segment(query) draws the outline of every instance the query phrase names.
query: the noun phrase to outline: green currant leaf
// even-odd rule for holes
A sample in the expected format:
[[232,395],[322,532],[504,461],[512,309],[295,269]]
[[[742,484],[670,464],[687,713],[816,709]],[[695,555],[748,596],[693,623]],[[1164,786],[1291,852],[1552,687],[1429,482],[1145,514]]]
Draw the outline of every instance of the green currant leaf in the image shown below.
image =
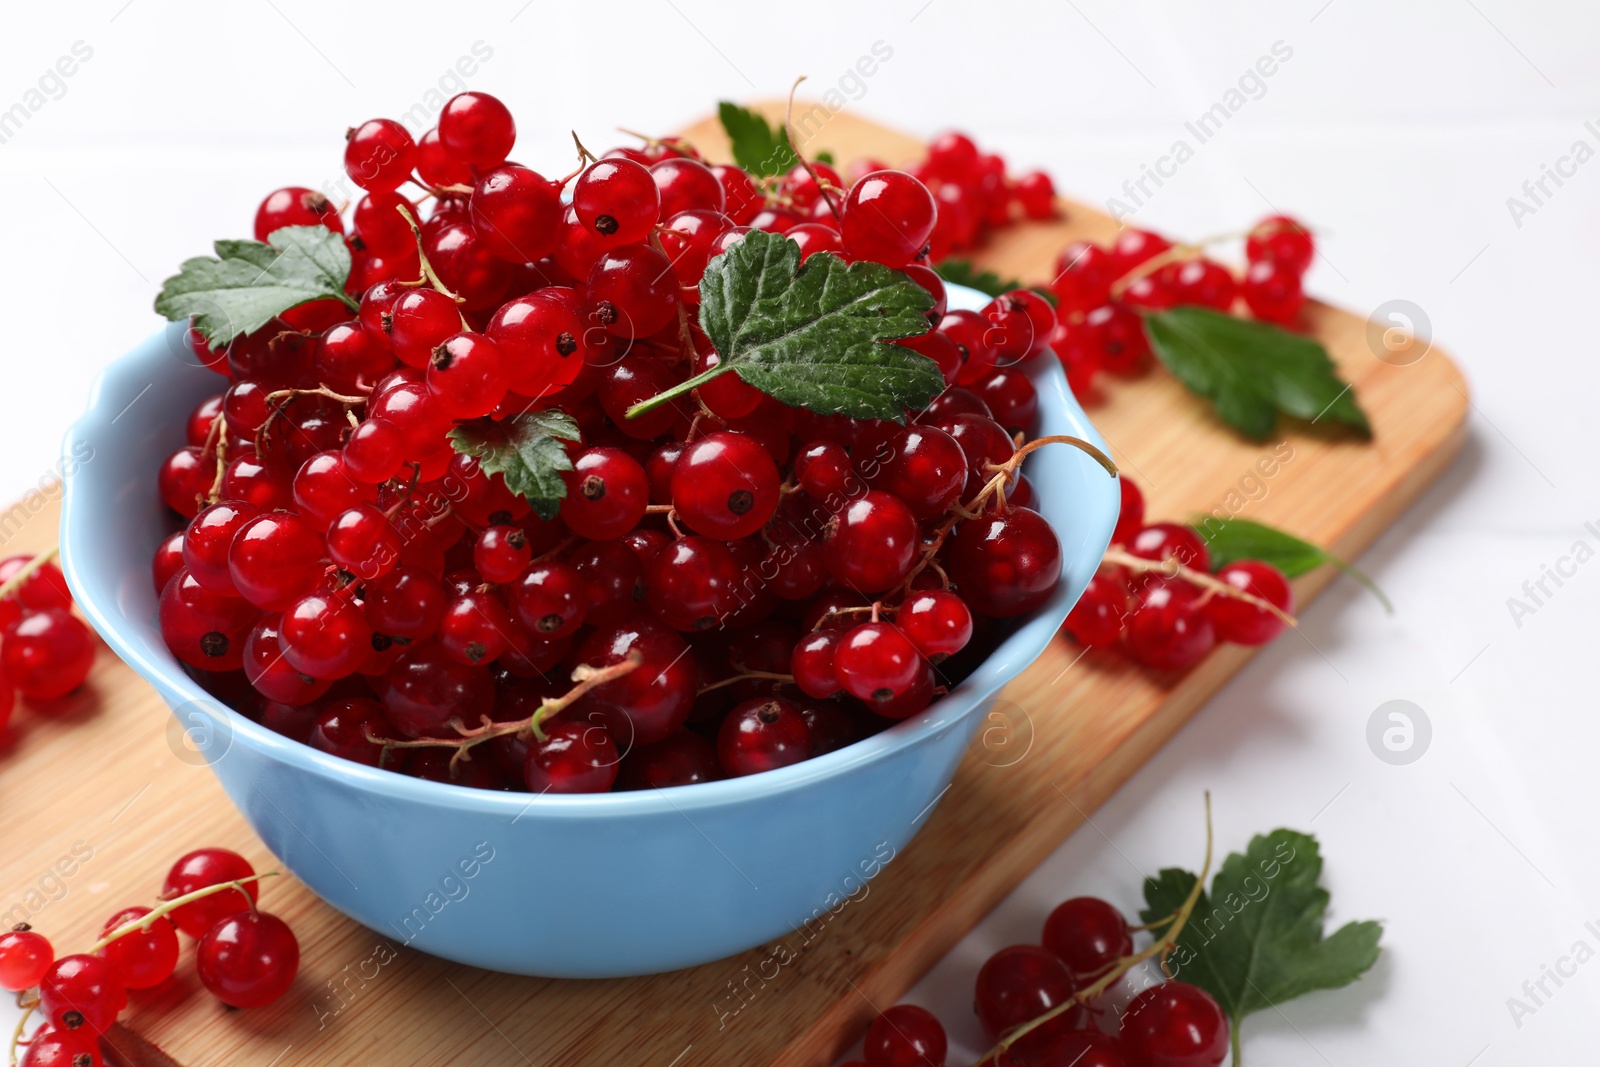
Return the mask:
[[1316,340],[1260,321],[1244,319],[1206,308],[1187,306],[1148,313],[1143,321],[1153,352],[1194,393],[1210,399],[1217,417],[1253,440],[1263,440],[1273,433],[1280,413],[1313,422],[1326,419],[1349,426],[1365,438],[1371,438],[1371,427],[1348,385],[1339,378],[1323,346]]
[[509,490],[527,500],[541,519],[548,521],[555,517],[566,494],[566,485],[561,473],[574,469],[563,441],[576,442],[582,440],[577,424],[567,413],[554,409],[527,412],[501,420],[482,418],[458,424],[448,434],[454,451],[475,457],[486,474],[500,474]]
[[1020,280],[1003,278],[992,270],[986,268],[980,270],[970,260],[952,257],[945,259],[934,265],[933,269],[947,283],[965,286],[994,297],[1019,289],[1030,288],[1053,306],[1057,304],[1057,297],[1047,289],[1026,286]]
[[882,342],[926,334],[932,297],[902,272],[868,261],[849,264],[829,253],[816,253],[801,268],[799,245],[780,234],[754,231],[710,263],[700,283],[700,323],[721,358],[719,365],[630,409],[630,418],[732,370],[746,383],[784,403],[819,413],[904,421],[906,409],[923,407],[945,387],[942,375],[934,361],[907,348]]
[[[1318,885],[1323,864],[1315,837],[1285,829],[1254,837],[1243,854],[1233,853],[1224,860],[1208,892],[1202,892],[1168,962],[1174,977],[1209,991],[1230,1018],[1236,1054],[1240,1022],[1249,1015],[1313,991],[1338,988],[1354,982],[1377,962],[1382,926],[1375,921],[1353,922],[1324,937],[1324,919],[1330,895]],[[1144,923],[1157,923],[1175,913],[1198,879],[1192,872],[1167,868],[1143,883],[1146,907],[1141,913]]]
[[1393,607],[1383,592],[1371,578],[1352,565],[1316,545],[1267,525],[1240,518],[1222,519],[1203,515],[1190,524],[1207,543],[1212,569],[1217,570],[1229,563],[1246,559],[1260,560],[1271,564],[1292,579],[1325,564],[1331,564],[1352,577],[1370,591],[1392,615]]
[[354,313],[359,305],[343,290],[351,269],[351,258],[343,237],[319,225],[283,227],[271,234],[268,243],[249,240],[220,240],[215,243],[216,258],[197,257],[184,261],[179,273],[166,279],[154,305],[156,311],[172,321],[191,320],[213,347],[225,344],[236,336],[253,332],[283,312],[317,299],[338,299]]
[[723,100],[718,107],[719,119],[729,139],[734,160],[738,165],[758,178],[782,175],[800,162],[789,141],[783,125],[771,125],[759,113]]

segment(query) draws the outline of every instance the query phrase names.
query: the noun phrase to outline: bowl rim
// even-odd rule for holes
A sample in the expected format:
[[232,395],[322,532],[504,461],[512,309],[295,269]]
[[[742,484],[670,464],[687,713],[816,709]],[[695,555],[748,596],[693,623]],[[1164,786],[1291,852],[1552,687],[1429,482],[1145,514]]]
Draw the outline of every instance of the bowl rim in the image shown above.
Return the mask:
[[[525,815],[570,819],[679,814],[792,793],[821,780],[842,776],[890,757],[959,724],[1037,658],[1060,627],[1070,609],[1067,580],[1061,581],[1048,601],[1016,626],[965,679],[923,711],[842,749],[761,774],[683,786],[594,794],[532,794],[489,790],[425,780],[348,761],[296,741],[242,715],[200,687],[172,658],[155,661],[122,631],[123,624],[96,594],[100,586],[84,574],[77,546],[93,536],[79,516],[95,507],[85,499],[84,477],[69,473],[65,480],[60,524],[61,564],[77,604],[115,653],[177,708],[194,705],[227,725],[228,746],[215,758],[220,761],[242,738],[266,756],[318,777],[336,777],[343,785],[395,800],[453,809],[464,814],[507,817],[513,824]],[[165,346],[160,334],[104,367],[92,385],[86,411],[68,429],[63,448],[71,456],[76,442],[104,423],[110,394],[143,365],[141,351]],[[1071,432],[1109,452],[1109,447],[1068,389],[1060,362],[1048,350],[1021,366],[1045,398],[1058,403]],[[979,308],[989,298],[973,290],[949,285],[951,307]],[[1113,477],[1108,492],[1120,492]]]

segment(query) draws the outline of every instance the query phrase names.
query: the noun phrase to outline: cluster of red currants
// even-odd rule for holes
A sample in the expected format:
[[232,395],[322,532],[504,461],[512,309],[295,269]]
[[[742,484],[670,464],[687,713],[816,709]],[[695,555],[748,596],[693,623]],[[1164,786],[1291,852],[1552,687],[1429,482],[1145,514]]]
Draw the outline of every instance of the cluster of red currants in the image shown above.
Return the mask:
[[[932,259],[937,262],[979,244],[989,230],[1006,225],[1019,217],[1037,220],[1056,216],[1056,193],[1050,175],[1038,170],[1015,177],[1008,175],[1004,159],[997,154],[981,152],[969,135],[951,130],[940,135],[930,144],[926,158],[907,169],[930,189],[938,203],[938,218],[930,239]],[[883,168],[883,164],[869,159],[851,163],[845,170],[852,176]]]
[[[1014,1040],[1000,1055],[983,1061],[996,1067],[1218,1067],[1229,1049],[1229,1022],[1214,999],[1205,990],[1175,979],[1145,987],[1118,1009],[1105,1006],[1131,978],[1118,973],[1133,952],[1132,932],[1125,918],[1114,906],[1096,897],[1077,897],[1060,904],[1045,921],[1040,945],[1022,944],[1001,949],[986,961],[976,977],[974,1007],[987,1040],[997,1042],[1039,1017],[1083,998]],[[845,1067],[944,1067],[949,1042],[939,1019],[922,1007],[901,1003],[878,1015],[866,1033],[863,1061]],[[1104,991],[1092,988],[1115,976]]]
[[1120,376],[1134,376],[1146,367],[1149,348],[1140,313],[1192,305],[1229,313],[1240,299],[1253,317],[1284,327],[1295,323],[1306,300],[1301,281],[1315,254],[1313,236],[1302,224],[1287,216],[1271,216],[1257,223],[1244,241],[1248,265],[1240,279],[1227,267],[1202,254],[1209,241],[1193,245],[1174,244],[1158,234],[1134,228],[1123,229],[1108,246],[1082,241],[1071,243],[1057,256],[1056,275],[1048,287],[1058,300],[1058,323],[1050,344],[1063,363],[1074,392],[1083,396],[1100,370]]
[[[765,183],[734,166],[708,166],[681,140],[613,150],[557,182],[505,159],[516,137],[509,111],[494,97],[465,92],[418,141],[396,122],[373,119],[350,133],[345,167],[367,193],[353,209],[355,320],[335,300],[302,306],[214,351],[199,341],[195,352],[229,384],[189,416],[185,443],[161,466],[160,495],[185,522],[154,555],[160,626],[167,645],[210,691],[276,730],[337,756],[422,777],[487,788],[575,793],[684,784],[776,768],[833,750],[924,708],[962,663],[934,669],[992,621],[1024,614],[1046,601],[1060,579],[1061,547],[1017,470],[1038,401],[1020,362],[1040,356],[1056,323],[1050,304],[1033,292],[1006,293],[981,312],[946,312],[944,286],[925,260],[939,210],[929,189],[904,171],[873,170],[843,190],[830,167],[806,164]],[[949,387],[904,425],[788,408],[729,373],[630,419],[629,410],[718,363],[692,312],[708,262],[759,227],[784,230],[807,257],[821,251],[901,269],[933,296],[932,330],[902,343],[937,362]],[[558,409],[578,426],[558,515],[548,520],[446,435],[465,420],[509,420]],[[256,217],[257,236],[316,222],[343,233],[343,219],[318,193],[289,188],[269,195]],[[595,684],[548,723],[540,717],[578,667],[608,670],[631,661],[637,669]],[[530,728],[486,735],[493,758],[462,758],[469,731],[517,721]],[[434,201],[414,240],[407,217]]]
[[20,1067],[101,1067],[100,1039],[127,1006],[129,991],[155,989],[174,975],[180,955],[178,931],[196,940],[195,965],[201,984],[224,1003],[235,1008],[258,1008],[279,999],[289,987],[298,971],[299,943],[282,919],[256,910],[259,890],[254,869],[243,857],[224,848],[205,848],[184,855],[169,870],[157,908],[137,906],[120,910],[106,921],[101,940],[86,953],[56,957],[50,941],[24,923],[0,936],[0,988],[16,992],[27,1013],[38,1011],[44,1019],[25,1044]]
[[48,559],[19,555],[0,560],[0,729],[4,728],[14,711],[16,694],[38,701],[47,701],[66,695],[84,683],[94,662],[95,640],[87,626],[72,613],[73,600],[62,572]]
[[1184,670],[1197,664],[1220,641],[1252,646],[1265,644],[1281,633],[1294,609],[1293,592],[1283,571],[1263,560],[1243,559],[1227,563],[1212,574],[1207,542],[1194,527],[1170,522],[1144,523],[1144,499],[1137,485],[1125,475],[1121,478],[1122,504],[1108,556],[1065,621],[1064,630],[1082,645],[1099,648],[1122,644],[1136,661],[1160,670]]

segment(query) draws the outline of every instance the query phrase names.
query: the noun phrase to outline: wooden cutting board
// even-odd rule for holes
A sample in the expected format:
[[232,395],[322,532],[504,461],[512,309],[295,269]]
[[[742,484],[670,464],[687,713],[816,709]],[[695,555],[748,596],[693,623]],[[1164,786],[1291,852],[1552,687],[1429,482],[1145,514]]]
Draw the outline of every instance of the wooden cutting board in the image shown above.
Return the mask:
[[[889,1006],[1094,810],[1250,657],[1250,650],[1228,645],[1181,678],[1154,677],[1113,654],[1088,654],[1060,639],[1012,687],[924,830],[859,898],[841,908],[818,932],[684,972],[631,980],[549,981],[482,972],[417,954],[337,914],[287,876],[264,885],[262,906],[290,921],[304,950],[300,976],[283,1001],[264,1011],[226,1012],[199,987],[187,945],[177,975],[165,988],[136,995],[112,1041],[125,1063],[270,1067],[389,1064],[826,1065],[860,1035],[876,1006]],[[21,706],[0,756],[0,808],[7,816],[0,857],[0,902],[9,924],[25,918],[67,952],[91,943],[105,917],[124,905],[151,901],[171,860],[203,844],[235,847],[264,869],[274,863],[190,748],[152,690],[103,648],[88,688],[48,712]],[[1122,465],[1145,487],[1152,516],[1180,518],[1217,509],[1281,526],[1353,559],[1441,472],[1464,439],[1467,390],[1457,368],[1437,349],[1405,367],[1376,359],[1364,319],[1314,303],[1305,314],[1371,417],[1376,437],[1370,445],[1298,429],[1264,446],[1239,440],[1164,372],[1112,383],[1088,407]],[[1056,253],[1070,238],[1108,239],[1116,225],[1091,209],[1064,201],[1061,220],[1006,228],[974,257],[980,265],[1034,282],[1047,278]],[[842,112],[827,119],[804,149],[903,163],[922,153],[917,141]],[[0,524],[4,553],[39,550],[56,540],[56,494],[35,495]],[[570,922],[605,922],[561,893],[559,880],[529,898]],[[721,130],[709,120],[685,132],[710,158],[727,158]],[[1326,567],[1295,583],[1302,605],[1336,576]]]

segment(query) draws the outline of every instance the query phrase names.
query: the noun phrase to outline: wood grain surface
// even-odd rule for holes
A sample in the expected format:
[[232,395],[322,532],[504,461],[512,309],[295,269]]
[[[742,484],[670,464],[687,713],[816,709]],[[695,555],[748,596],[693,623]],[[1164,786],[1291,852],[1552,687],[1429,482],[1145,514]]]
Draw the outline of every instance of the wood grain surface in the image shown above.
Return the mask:
[[[262,906],[292,923],[304,950],[300,976],[281,1002],[263,1011],[226,1011],[199,987],[188,945],[174,981],[135,996],[112,1040],[115,1058],[132,1065],[267,1067],[414,1064],[644,1065],[674,1067],[828,1064],[861,1033],[876,1006],[889,1006],[1072,831],[1249,658],[1250,650],[1226,646],[1181,678],[1155,677],[1110,654],[1090,655],[1060,639],[1005,692],[999,713],[923,831],[861,895],[810,933],[690,971],[630,980],[555,981],[510,977],[450,964],[402,948],[331,910],[288,876],[264,884]],[[7,816],[0,858],[0,903],[9,924],[26,919],[67,952],[91,943],[104,919],[123,905],[151,901],[171,860],[191,848],[215,844],[236,848],[264,869],[274,863],[185,740],[154,692],[102,647],[89,686],[53,709],[20,706],[0,756],[0,808]],[[1305,314],[1371,417],[1377,435],[1370,445],[1295,428],[1263,446],[1238,439],[1164,372],[1111,383],[1088,406],[1120,462],[1146,489],[1151,515],[1177,518],[1218,510],[1278,525],[1353,558],[1440,473],[1463,440],[1467,389],[1453,363],[1437,349],[1407,367],[1376,359],[1362,318],[1314,303]],[[977,263],[1032,281],[1045,280],[1058,250],[1071,238],[1108,239],[1115,223],[1081,205],[1064,202],[1060,221],[1011,226],[976,254]],[[920,155],[920,143],[854,116],[807,111],[805,151],[906,162]],[[0,524],[3,553],[37,550],[55,541],[58,492],[34,495]],[[710,158],[727,158],[721,131],[709,120],[685,132]],[[1295,583],[1302,605],[1336,576],[1326,567]],[[543,907],[594,922],[554,884]]]

